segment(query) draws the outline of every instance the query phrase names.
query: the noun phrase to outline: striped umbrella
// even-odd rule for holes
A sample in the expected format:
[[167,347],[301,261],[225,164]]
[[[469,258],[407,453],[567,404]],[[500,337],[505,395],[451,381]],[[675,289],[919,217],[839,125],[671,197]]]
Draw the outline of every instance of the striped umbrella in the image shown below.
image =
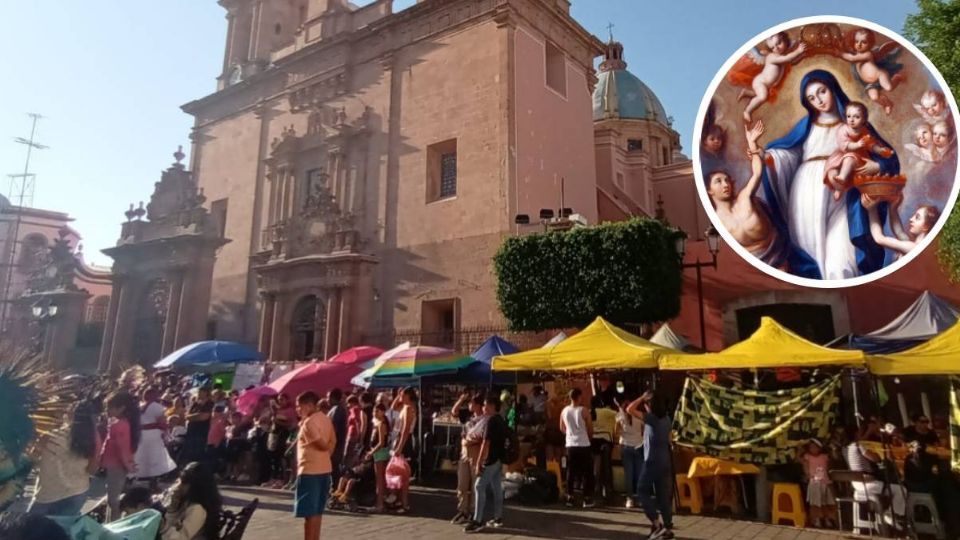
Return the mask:
[[391,356],[373,371],[373,379],[400,377],[417,377],[440,373],[454,372],[469,365],[476,360],[470,356],[460,354],[450,349],[426,346],[417,346],[400,351]]

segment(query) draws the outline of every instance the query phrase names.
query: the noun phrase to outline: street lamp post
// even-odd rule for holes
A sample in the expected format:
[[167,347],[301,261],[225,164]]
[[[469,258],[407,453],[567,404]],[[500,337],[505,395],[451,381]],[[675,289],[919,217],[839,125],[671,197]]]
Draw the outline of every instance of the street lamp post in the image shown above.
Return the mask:
[[686,244],[686,235],[679,236],[675,242],[675,247],[681,266],[681,270],[692,268],[696,269],[697,289],[699,304],[699,319],[701,343],[701,349],[706,351],[705,318],[705,307],[703,294],[702,273],[702,268],[717,268],[717,257],[720,247],[720,236],[717,230],[712,226],[704,232],[707,243],[708,249],[711,255],[711,260],[707,262],[701,262],[698,255],[696,262],[688,263],[682,262],[685,256]]
[[46,348],[48,340],[47,331],[50,320],[56,317],[59,311],[59,307],[48,300],[39,302],[32,306],[32,314],[38,325],[38,335],[34,345],[36,354],[42,354]]

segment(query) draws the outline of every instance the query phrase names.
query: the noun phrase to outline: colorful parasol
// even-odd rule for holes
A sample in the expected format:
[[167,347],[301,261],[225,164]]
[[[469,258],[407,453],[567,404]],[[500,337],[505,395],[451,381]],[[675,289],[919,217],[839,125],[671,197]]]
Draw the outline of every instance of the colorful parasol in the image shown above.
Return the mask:
[[417,346],[397,352],[377,367],[373,373],[373,379],[399,377],[417,377],[440,373],[453,372],[466,367],[475,362],[474,358],[468,355],[463,355],[450,349],[427,346]]

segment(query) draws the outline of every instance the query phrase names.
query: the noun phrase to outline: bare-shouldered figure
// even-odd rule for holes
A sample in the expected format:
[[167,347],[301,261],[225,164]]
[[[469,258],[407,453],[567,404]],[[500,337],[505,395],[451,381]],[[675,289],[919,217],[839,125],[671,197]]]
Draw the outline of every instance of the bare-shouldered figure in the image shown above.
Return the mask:
[[757,121],[752,128],[746,127],[746,134],[751,161],[752,175],[742,190],[737,193],[735,183],[726,171],[714,171],[709,173],[707,190],[719,218],[724,226],[742,246],[759,258],[771,264],[772,247],[776,242],[777,231],[773,227],[766,210],[761,207],[761,203],[754,198],[760,183],[763,165],[761,155],[757,142],[764,130],[763,121]]

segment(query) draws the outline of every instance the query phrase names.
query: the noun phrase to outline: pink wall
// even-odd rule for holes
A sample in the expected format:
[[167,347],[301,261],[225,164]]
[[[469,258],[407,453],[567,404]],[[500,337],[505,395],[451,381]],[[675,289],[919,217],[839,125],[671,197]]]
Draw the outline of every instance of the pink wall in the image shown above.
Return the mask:
[[565,98],[545,85],[545,56],[543,39],[537,32],[518,27],[516,31],[516,68],[517,212],[529,214],[535,221],[541,208],[558,208],[560,204],[560,179],[564,178],[564,205],[585,216],[592,224],[597,222],[596,173],[593,148],[592,97],[589,90],[586,74],[567,61],[567,90]]

